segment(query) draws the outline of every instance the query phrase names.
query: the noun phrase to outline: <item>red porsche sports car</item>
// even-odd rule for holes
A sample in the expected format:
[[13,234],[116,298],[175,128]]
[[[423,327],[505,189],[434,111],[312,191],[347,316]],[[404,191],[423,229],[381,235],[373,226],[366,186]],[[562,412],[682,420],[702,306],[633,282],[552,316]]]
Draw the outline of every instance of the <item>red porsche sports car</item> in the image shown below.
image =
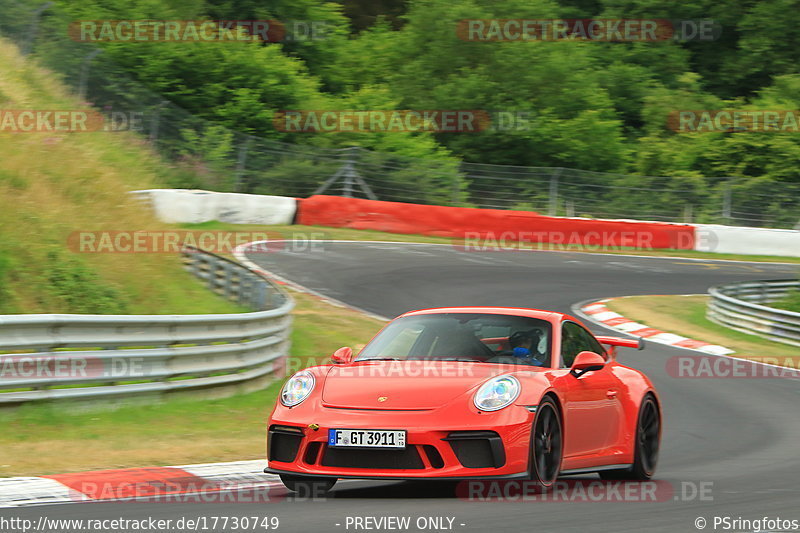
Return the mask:
[[268,424],[268,472],[277,473],[289,490],[328,491],[339,478],[384,479],[532,479],[548,487],[561,475],[598,471],[603,479],[649,479],[655,471],[661,435],[661,408],[656,390],[645,374],[616,362],[616,347],[642,347],[642,340],[594,336],[577,319],[562,313],[522,308],[462,307],[411,311],[391,321],[354,357],[350,347],[335,351],[331,364],[308,368],[293,375],[284,386]]

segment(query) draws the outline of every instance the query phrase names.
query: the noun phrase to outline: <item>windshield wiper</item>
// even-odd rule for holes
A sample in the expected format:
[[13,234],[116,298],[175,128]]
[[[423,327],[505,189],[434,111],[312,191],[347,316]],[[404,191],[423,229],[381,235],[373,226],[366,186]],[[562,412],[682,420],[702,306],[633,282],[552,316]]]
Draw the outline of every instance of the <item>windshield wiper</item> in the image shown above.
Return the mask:
[[478,363],[485,362],[485,361],[473,359],[457,358],[435,358],[433,359],[428,359],[431,361],[446,361],[467,362],[473,362]]
[[375,361],[398,361],[401,359],[390,357],[384,357],[380,358],[369,358],[357,360],[354,362]]

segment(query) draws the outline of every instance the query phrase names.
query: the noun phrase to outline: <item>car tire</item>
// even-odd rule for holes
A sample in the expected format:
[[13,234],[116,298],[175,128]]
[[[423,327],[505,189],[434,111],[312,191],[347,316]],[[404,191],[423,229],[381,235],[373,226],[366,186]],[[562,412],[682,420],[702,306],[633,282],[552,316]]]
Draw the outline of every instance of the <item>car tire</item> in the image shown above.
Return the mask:
[[630,468],[603,471],[599,472],[601,479],[608,480],[648,480],[653,476],[657,464],[661,433],[661,421],[660,410],[657,402],[652,394],[647,394],[641,403],[637,420],[637,426],[635,439],[634,462]]
[[300,476],[280,474],[280,479],[288,490],[297,493],[298,496],[305,498],[312,498],[318,496],[322,496],[332,489],[337,481],[337,478],[322,477]]
[[532,428],[531,443],[531,478],[545,488],[554,485],[560,471],[563,454],[563,433],[560,413],[553,399],[545,397],[538,405]]

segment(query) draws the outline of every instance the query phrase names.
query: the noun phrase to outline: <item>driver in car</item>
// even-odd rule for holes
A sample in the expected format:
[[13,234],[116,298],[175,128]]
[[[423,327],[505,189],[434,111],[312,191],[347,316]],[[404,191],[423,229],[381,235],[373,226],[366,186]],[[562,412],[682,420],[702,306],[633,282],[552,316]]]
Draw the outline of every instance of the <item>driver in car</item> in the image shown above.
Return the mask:
[[544,363],[537,359],[538,351],[534,347],[539,344],[539,334],[534,330],[518,331],[512,334],[508,340],[511,351],[511,355],[522,360],[527,364],[534,366],[540,366]]

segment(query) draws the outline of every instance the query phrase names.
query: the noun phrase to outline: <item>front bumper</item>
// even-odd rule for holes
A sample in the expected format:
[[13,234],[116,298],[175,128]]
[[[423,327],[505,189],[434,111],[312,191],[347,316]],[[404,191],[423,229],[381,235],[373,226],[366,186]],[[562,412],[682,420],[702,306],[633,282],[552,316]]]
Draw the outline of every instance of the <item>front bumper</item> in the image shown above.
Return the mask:
[[[279,406],[269,421],[268,466],[265,472],[284,474],[366,479],[431,479],[520,478],[528,476],[530,445],[530,432],[534,415],[522,406],[514,405],[495,413],[469,412],[447,413],[440,409],[412,411],[334,408],[317,404],[290,409]],[[327,441],[328,431],[332,428],[400,429],[407,430],[407,445],[405,450],[390,450],[329,447]]]

